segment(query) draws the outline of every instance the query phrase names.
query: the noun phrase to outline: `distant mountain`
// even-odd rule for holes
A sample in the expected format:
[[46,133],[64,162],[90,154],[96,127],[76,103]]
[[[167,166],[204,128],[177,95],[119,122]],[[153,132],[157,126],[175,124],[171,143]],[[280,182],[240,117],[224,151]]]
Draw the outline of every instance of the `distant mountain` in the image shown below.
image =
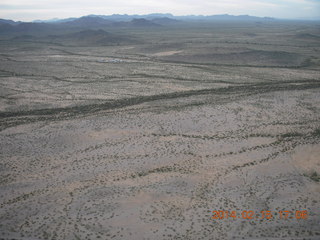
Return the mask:
[[180,22],[179,20],[174,19],[166,17],[163,17],[159,18],[155,18],[151,20],[154,23],[162,25],[174,24]]
[[138,19],[134,19],[130,22],[129,26],[138,27],[157,27],[161,26],[161,25],[145,19],[143,18],[136,18]]
[[[173,15],[168,13],[164,14],[158,13],[152,13],[154,14],[140,15],[133,15],[123,14],[103,15],[96,15],[92,14],[84,17],[97,17],[101,18],[115,22],[128,22],[138,18],[144,18],[148,20],[151,20],[157,18],[174,18],[174,16]],[[67,22],[78,19],[79,18],[74,18],[60,19],[54,18],[56,19],[46,20],[36,20],[33,22],[44,22],[49,23],[47,22],[56,23],[63,22]]]
[[42,32],[50,31],[55,29],[55,26],[54,26],[50,24],[43,23],[39,23],[21,22],[23,23],[13,24],[4,24],[0,25],[0,34],[21,34],[23,35],[28,34],[32,34]]
[[226,14],[221,14],[223,15],[212,15],[208,16],[200,15],[192,15],[175,17],[175,19],[186,20],[190,20],[195,21],[199,20],[206,21],[259,21],[264,20],[262,21],[270,20],[274,20],[273,18],[265,17],[258,17],[246,15],[240,15],[238,16]]
[[52,18],[54,19],[42,20],[35,20],[31,22],[36,23],[42,23],[40,22],[44,23],[48,23],[57,22],[61,20],[58,18]]
[[100,17],[94,16],[85,16],[75,19],[73,19],[69,21],[62,21],[64,22],[59,21],[56,23],[59,23],[71,26],[91,27],[97,27],[105,25],[109,25],[113,22],[111,21]]
[[151,14],[145,15],[141,15],[140,17],[148,19],[161,18],[174,18],[175,16],[169,13],[161,14],[163,13],[153,13]]
[[114,27],[144,27],[156,27],[160,26],[160,25],[152,21],[142,18],[135,18],[130,21],[112,21],[109,19],[104,18],[99,16],[95,16],[91,15],[92,16],[87,16],[83,17],[70,21],[64,21],[62,24],[69,26],[75,27],[92,28],[107,27],[105,26]]
[[12,20],[2,19],[0,19],[0,25],[3,24],[15,25],[20,23],[22,22],[16,22]]
[[119,14],[107,15],[90,15],[78,18],[59,19],[43,20],[37,20],[34,22],[48,22],[55,23],[68,22],[84,18],[88,18],[95,19],[100,18],[114,22],[128,22],[134,19],[140,19],[142,18],[148,20],[164,19],[181,20],[189,20],[193,21],[202,20],[213,20],[236,21],[238,20],[243,21],[250,21],[265,20],[263,21],[270,20],[274,20],[273,18],[265,17],[258,17],[246,15],[240,15],[238,16],[226,14],[218,15],[211,15],[207,16],[203,15],[195,15],[179,16],[175,16],[169,13],[162,14],[160,13],[152,13],[154,14],[138,15]]
[[[69,22],[77,19],[79,18],[67,18],[65,19],[57,19],[53,21],[53,20],[44,21],[47,23],[60,23]],[[42,20],[36,20],[40,22]]]
[[58,20],[55,22],[22,22],[15,24],[9,24],[5,23],[0,25],[0,35],[10,35],[14,36],[23,35],[40,35],[44,36],[48,34],[71,31],[89,29],[97,29],[112,25],[113,22],[99,17],[92,17],[86,16],[80,18],[72,19],[74,18],[63,20]]
[[34,22],[17,22],[10,20],[0,19],[0,35],[5,36],[9,35],[12,37],[22,35],[39,35],[43,36],[54,33],[60,34],[62,32],[79,31],[87,29],[99,29],[123,27],[134,28],[145,28],[165,26],[170,26],[182,21],[208,21],[206,22],[215,21],[252,21],[261,22],[274,20],[271,18],[263,18],[245,15],[235,16],[229,15],[197,16],[192,15],[188,16],[174,16],[170,14],[164,14],[154,13],[156,14],[140,15],[118,15],[116,14],[107,16],[101,15],[91,15],[78,18],[58,19],[53,19],[46,21],[42,21],[38,20]]
[[173,14],[166,13],[168,14],[154,13],[153,14],[141,15],[133,15],[123,14],[125,15],[118,14],[108,15],[110,16],[103,15],[99,15],[99,17],[113,21],[119,22],[120,21],[133,21],[131,20],[136,19],[143,18],[149,20],[156,18],[161,18],[165,17],[170,18],[174,18]]

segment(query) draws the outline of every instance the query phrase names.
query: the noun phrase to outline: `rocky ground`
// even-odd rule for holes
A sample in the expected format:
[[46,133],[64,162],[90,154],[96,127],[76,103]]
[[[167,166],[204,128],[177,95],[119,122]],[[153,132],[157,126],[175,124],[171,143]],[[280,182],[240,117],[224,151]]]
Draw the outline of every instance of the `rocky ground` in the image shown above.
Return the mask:
[[[151,42],[159,37],[157,32],[148,37],[149,44],[122,46],[98,47],[72,47],[41,43],[19,43],[1,42],[0,79],[1,88],[0,137],[0,239],[320,239],[319,231],[320,117],[319,45],[317,41],[301,39],[291,43],[286,40],[297,31],[295,26],[290,34],[277,27],[268,30],[270,35],[258,33],[248,42],[252,35],[240,35],[232,29],[213,39],[206,29],[194,40],[195,33],[189,30],[184,45],[179,45],[180,37],[169,35],[156,44]],[[236,211],[237,218],[212,219],[214,210]],[[307,210],[308,219],[297,219],[295,212]],[[253,219],[242,219],[242,211],[254,211]],[[272,211],[272,219],[261,218],[261,211]],[[280,211],[291,211],[288,219],[280,219]],[[231,33],[239,37],[228,43]],[[282,35],[276,40],[267,37],[275,34]],[[219,55],[225,55],[220,63]],[[313,28],[303,31],[315,32]]]

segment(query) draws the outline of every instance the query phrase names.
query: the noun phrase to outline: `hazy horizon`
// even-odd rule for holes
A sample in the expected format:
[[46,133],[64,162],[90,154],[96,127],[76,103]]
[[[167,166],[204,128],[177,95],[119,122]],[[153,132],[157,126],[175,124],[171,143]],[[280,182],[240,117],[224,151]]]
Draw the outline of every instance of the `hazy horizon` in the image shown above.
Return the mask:
[[212,1],[206,0],[197,1],[193,0],[164,0],[160,2],[153,0],[146,0],[138,1],[134,0],[129,2],[122,0],[116,1],[111,1],[93,0],[89,2],[82,0],[77,1],[73,0],[68,1],[67,3],[61,0],[30,0],[27,3],[21,0],[3,0],[0,6],[0,18],[7,19],[11,19],[17,21],[23,21],[46,20],[56,18],[62,19],[72,17],[79,17],[93,14],[98,15],[126,14],[131,15],[135,14],[140,15],[155,13],[170,13],[176,16],[197,15],[206,15],[204,16],[225,14],[234,15],[247,15],[261,17],[269,17],[281,19],[320,20],[320,2],[315,0],[282,0],[278,1],[272,0],[246,0],[242,1],[228,0],[223,1],[219,0]]
[[9,20],[25,22],[42,21],[50,21],[66,19],[71,18],[79,18],[89,16],[105,16],[120,15],[124,16],[127,15],[129,16],[136,15],[140,16],[157,14],[161,15],[161,14],[165,15],[169,14],[175,17],[177,17],[200,16],[206,17],[213,16],[225,15],[234,16],[247,16],[254,17],[267,18],[271,18],[281,20],[298,20],[304,21],[302,20],[309,21],[320,21],[320,17],[310,18],[280,18],[268,16],[260,16],[245,14],[241,14],[237,15],[226,13],[216,14],[206,15],[198,14],[178,15],[170,13],[160,12],[152,12],[148,13],[143,13],[139,14],[135,13],[120,13],[104,14],[100,14],[92,13],[84,15],[76,16],[57,17],[47,18],[37,18],[29,20],[22,20],[11,18],[1,18],[0,16],[0,19],[4,19]]

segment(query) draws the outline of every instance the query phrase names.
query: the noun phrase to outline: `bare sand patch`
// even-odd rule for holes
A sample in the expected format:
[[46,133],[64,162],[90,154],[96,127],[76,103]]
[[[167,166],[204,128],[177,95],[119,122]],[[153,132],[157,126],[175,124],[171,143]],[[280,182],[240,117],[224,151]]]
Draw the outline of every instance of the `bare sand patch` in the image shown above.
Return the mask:
[[183,52],[181,51],[183,50],[180,50],[176,51],[169,51],[159,52],[152,55],[154,56],[169,56],[179,53]]
[[296,150],[292,157],[293,161],[293,164],[299,169],[306,173],[310,173],[316,171],[314,172],[320,173],[320,157],[319,159],[320,153],[320,144],[316,144],[318,145],[307,145],[299,147]]

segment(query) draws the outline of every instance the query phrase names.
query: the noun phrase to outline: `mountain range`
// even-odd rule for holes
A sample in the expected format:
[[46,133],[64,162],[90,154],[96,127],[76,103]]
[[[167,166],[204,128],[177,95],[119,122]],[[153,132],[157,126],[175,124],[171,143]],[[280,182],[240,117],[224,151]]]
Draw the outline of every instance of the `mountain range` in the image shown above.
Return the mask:
[[[39,23],[62,24],[62,23],[69,24],[88,24],[95,23],[104,24],[114,22],[129,22],[135,19],[144,19],[148,21],[163,20],[170,20],[171,22],[184,21],[199,21],[203,20],[210,21],[216,21],[220,20],[227,21],[253,21],[262,20],[267,21],[274,20],[273,18],[265,17],[258,17],[246,15],[242,15],[236,16],[227,14],[206,16],[202,15],[197,15],[175,16],[168,13],[164,14],[158,13],[152,13],[154,14],[140,15],[115,14],[111,15],[90,15],[77,18],[72,18],[60,19],[56,18],[48,20],[36,20],[31,23]],[[0,19],[0,25],[6,24],[13,25],[18,25],[24,22],[4,19]]]
[[[276,20],[271,18],[263,18],[245,15],[236,16],[230,15],[221,15],[205,16],[199,15],[179,16],[175,16],[169,13],[165,14],[153,13],[155,14],[141,15],[122,15],[118,14],[110,15],[90,15],[77,18],[42,20],[38,20],[31,22],[23,22],[4,19],[0,19],[0,36],[7,39],[16,38],[20,36],[34,36],[41,37],[67,34],[71,32],[79,32],[89,30],[96,30],[112,28],[155,28],[167,26],[175,26],[187,22],[211,22],[224,21],[247,22],[267,22]],[[110,39],[110,36],[106,37],[106,36],[101,37],[102,32],[96,32],[94,34],[99,35],[99,42],[104,42],[106,38]]]

